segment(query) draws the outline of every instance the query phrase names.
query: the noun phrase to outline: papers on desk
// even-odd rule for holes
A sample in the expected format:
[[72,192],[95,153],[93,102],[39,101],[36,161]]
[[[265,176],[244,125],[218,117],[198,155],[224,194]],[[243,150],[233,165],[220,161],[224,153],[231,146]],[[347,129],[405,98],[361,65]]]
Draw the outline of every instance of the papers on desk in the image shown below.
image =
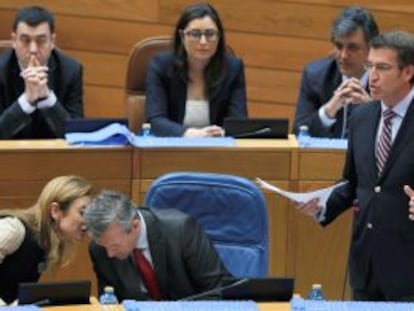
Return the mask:
[[122,303],[124,310],[129,311],[155,311],[153,310],[162,311],[212,311],[210,310],[219,311],[259,311],[257,304],[253,301],[244,300],[222,301],[209,300],[205,301],[146,301],[124,300]]
[[348,139],[331,138],[313,137],[309,137],[309,139],[307,142],[306,146],[300,146],[303,148],[314,148],[333,149],[347,149],[348,143]]
[[309,192],[299,193],[286,191],[279,188],[266,182],[259,178],[256,178],[256,183],[262,188],[273,192],[292,201],[301,203],[305,203],[315,198],[319,198],[320,205],[325,205],[330,195],[334,189],[345,184],[347,182],[341,182],[332,186]]
[[[399,302],[377,301],[371,301],[367,302],[363,301],[329,301],[303,300],[300,304],[301,310],[313,310],[336,311],[413,311],[414,305],[412,302]],[[291,310],[294,310],[295,306],[291,305]]]
[[12,305],[8,306],[1,306],[1,310],[8,311],[41,311],[41,308],[37,306],[33,305],[21,305],[19,306]]
[[125,125],[118,123],[113,123],[96,131],[84,133],[66,133],[65,138],[69,144],[74,145],[130,145],[143,148],[148,147],[154,148],[155,147],[226,147],[235,146],[235,142],[234,138],[228,137],[216,137],[196,138],[174,137],[157,137],[153,136],[143,137],[133,134]]

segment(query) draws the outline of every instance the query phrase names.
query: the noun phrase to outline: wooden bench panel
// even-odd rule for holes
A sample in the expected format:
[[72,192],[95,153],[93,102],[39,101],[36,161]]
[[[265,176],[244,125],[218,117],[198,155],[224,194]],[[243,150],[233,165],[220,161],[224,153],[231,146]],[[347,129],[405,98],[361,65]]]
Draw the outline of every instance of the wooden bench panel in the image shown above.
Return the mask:
[[[370,0],[366,0],[364,1],[359,1],[359,5],[365,8],[372,10],[380,10],[394,12],[398,12],[400,13],[405,12],[410,13],[408,12],[414,13],[414,8],[412,0],[400,0],[394,3],[388,2],[390,3],[384,3],[388,1],[382,1]],[[299,3],[311,4],[316,5],[329,5],[342,7],[350,4],[349,0],[284,0],[284,2]]]
[[[84,16],[89,18],[94,17],[109,19],[122,19],[136,21],[158,21],[158,5],[157,1],[149,0],[136,0],[132,1],[124,0],[78,0],[74,1],[68,0],[53,1],[49,0],[37,0],[36,5],[44,6],[51,10],[56,15],[71,15]],[[2,0],[0,7],[15,10],[26,5],[33,5],[33,1],[21,0]]]
[[[308,38],[320,39],[329,41],[330,31],[333,20],[345,5],[349,5],[349,1],[308,1],[276,1],[258,0],[254,2],[254,11],[252,8],[252,3],[248,1],[229,0],[225,1],[221,0],[210,1],[219,11],[227,30],[236,30],[242,32],[249,32],[267,34],[277,34],[289,37]],[[382,30],[387,30],[401,28],[412,31],[414,30],[414,26],[412,22],[412,14],[413,8],[408,9],[408,15],[406,10],[409,6],[408,2],[402,5],[389,4],[389,5],[379,4],[374,0],[370,0],[359,4],[366,7],[371,8],[379,23]],[[178,0],[174,1],[166,0],[160,0],[160,19],[173,23],[175,17],[188,2],[185,0]]]
[[172,31],[171,27],[163,25],[132,22],[123,20],[105,20],[90,18],[81,18],[74,16],[60,16],[58,22],[59,22],[57,31],[58,37],[58,44],[63,48],[77,49],[82,50],[124,54],[128,55],[134,44],[150,36],[169,35]]
[[126,72],[128,57],[124,55],[114,54],[99,53],[65,50],[67,54],[77,59],[81,63],[83,64],[84,82],[86,84],[101,86],[105,86],[123,88],[125,84]]
[[122,88],[114,88],[104,87],[89,85],[84,85],[84,112],[85,116],[90,117],[121,117],[125,116],[124,91]]
[[237,56],[243,59],[245,65],[259,68],[276,69],[280,69],[298,71],[302,71],[305,64],[311,61],[327,55],[332,52],[331,42],[318,40],[280,36],[276,36],[236,32],[227,32],[227,42],[234,50]]
[[[278,1],[257,0],[253,3],[249,1],[228,0],[226,1],[215,0],[210,2],[215,6],[223,20],[225,26],[227,30],[233,30],[266,34],[279,34],[287,36],[324,39],[329,39],[329,31],[333,18],[337,13],[337,8],[330,6],[317,6],[305,3],[301,4]],[[160,0],[160,19],[169,23],[173,23],[176,17],[188,1],[184,0],[178,0],[174,1],[166,0]]]
[[288,118],[293,121],[296,105],[297,104],[280,103],[268,102],[264,102],[248,101],[248,109],[249,115],[257,117],[266,118]]
[[246,68],[246,79],[247,93],[249,100],[271,102],[278,102],[295,103],[296,101],[300,78],[300,73],[291,71],[273,70],[250,68]]

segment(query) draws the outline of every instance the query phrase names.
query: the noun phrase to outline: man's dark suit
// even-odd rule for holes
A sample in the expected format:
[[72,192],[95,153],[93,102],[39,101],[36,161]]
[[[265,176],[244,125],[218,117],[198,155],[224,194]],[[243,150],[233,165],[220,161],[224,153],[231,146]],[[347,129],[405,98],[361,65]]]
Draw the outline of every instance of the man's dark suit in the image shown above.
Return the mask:
[[380,290],[384,293],[387,299],[396,300],[414,296],[414,223],[408,219],[408,199],[403,190],[404,185],[414,186],[414,100],[410,105],[393,144],[382,174],[378,178],[375,159],[375,144],[381,111],[380,102],[373,102],[358,106],[353,112],[350,128],[349,144],[344,172],[344,178],[349,182],[334,191],[328,201],[325,225],[331,222],[341,213],[352,205],[354,198],[358,199],[358,207],[354,212],[352,239],[350,254],[350,279],[353,289],[360,290],[367,286],[369,273],[373,273],[379,281]]
[[[161,53],[154,57],[149,66],[146,84],[146,115],[148,120],[152,125],[152,129],[156,135],[163,136],[182,136],[187,128],[182,124],[184,119],[187,95],[187,84],[174,67],[174,60],[172,52]],[[225,117],[247,117],[246,92],[244,70],[243,62],[238,58],[230,56],[226,56],[226,76],[217,91],[209,98],[210,110],[210,123],[221,126]]]
[[31,114],[26,114],[21,108],[17,101],[18,97],[24,93],[24,81],[20,76],[20,70],[14,50],[7,51],[0,56],[0,139],[19,139],[42,138],[55,138],[64,136],[64,120],[71,118],[83,117],[82,90],[82,68],[80,64],[73,59],[65,55],[55,48],[51,54],[48,63],[49,70],[48,81],[49,88],[54,91],[57,98],[57,102],[52,108],[42,109],[38,109]]
[[[157,209],[139,208],[147,227],[148,243],[163,298],[167,300],[176,300],[220,286],[223,279],[229,276],[212,244],[206,235],[200,228],[193,219],[179,211],[170,209],[156,210]],[[147,295],[141,291],[141,277],[132,257],[122,260],[108,258],[105,249],[92,242],[90,246],[90,253],[98,281],[99,292],[102,293],[104,285],[113,285],[118,299],[125,299],[148,300]]]
[[298,134],[300,125],[307,125],[311,136],[318,137],[325,137],[336,138],[341,137],[343,120],[343,109],[339,110],[336,116],[337,121],[330,127],[325,127],[322,123],[319,116],[319,109],[330,100],[336,90],[342,82],[342,75],[333,57],[327,57],[308,64],[303,71],[301,83],[295,117],[294,126],[294,133]]

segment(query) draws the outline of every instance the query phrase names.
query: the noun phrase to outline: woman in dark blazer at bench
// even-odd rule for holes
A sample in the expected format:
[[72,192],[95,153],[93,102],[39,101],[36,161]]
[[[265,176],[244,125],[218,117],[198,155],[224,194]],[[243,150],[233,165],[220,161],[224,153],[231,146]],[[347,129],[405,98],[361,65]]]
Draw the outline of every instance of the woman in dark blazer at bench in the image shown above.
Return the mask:
[[60,268],[66,266],[74,257],[77,245],[87,233],[82,214],[84,209],[89,202],[93,191],[91,184],[83,178],[78,176],[59,176],[48,182],[42,191],[36,203],[29,208],[23,209],[0,209],[0,299],[9,304],[18,298],[18,284],[25,282],[37,282],[43,272],[55,272]]
[[186,8],[176,24],[173,41],[173,52],[166,52],[156,55],[150,64],[147,75],[146,86],[146,117],[151,124],[153,133],[159,136],[212,137],[225,135],[222,126],[225,117],[247,117],[245,78],[243,61],[227,53],[223,27],[217,12],[210,4],[195,4]]

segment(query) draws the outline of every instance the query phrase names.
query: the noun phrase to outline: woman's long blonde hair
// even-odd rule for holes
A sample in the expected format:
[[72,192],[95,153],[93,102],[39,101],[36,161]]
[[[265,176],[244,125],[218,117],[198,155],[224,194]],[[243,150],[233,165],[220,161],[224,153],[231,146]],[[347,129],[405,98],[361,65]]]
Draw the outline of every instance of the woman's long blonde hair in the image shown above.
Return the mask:
[[75,241],[63,240],[59,237],[58,226],[51,214],[51,204],[55,202],[58,203],[59,207],[62,212],[67,212],[72,202],[81,197],[86,196],[91,196],[93,191],[91,184],[85,179],[79,176],[72,175],[68,176],[59,176],[49,181],[45,186],[41,192],[36,203],[28,209],[9,210],[0,210],[0,216],[8,215],[18,217],[33,232],[40,246],[46,251],[47,257],[47,271],[54,271],[58,268],[67,265],[73,258],[75,253],[76,245]]

